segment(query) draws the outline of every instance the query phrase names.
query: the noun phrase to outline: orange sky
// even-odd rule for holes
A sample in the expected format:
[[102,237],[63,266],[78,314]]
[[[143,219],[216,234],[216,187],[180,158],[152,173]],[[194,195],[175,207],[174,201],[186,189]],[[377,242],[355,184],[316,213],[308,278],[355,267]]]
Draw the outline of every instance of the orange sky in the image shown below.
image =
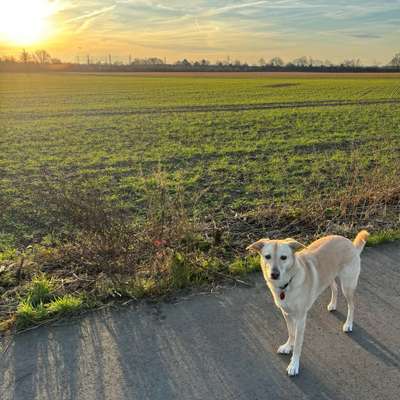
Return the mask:
[[155,56],[172,61],[186,57],[191,60],[205,58],[212,60],[237,59],[254,63],[262,57],[267,60],[275,56],[280,56],[286,61],[304,55],[323,60],[327,59],[337,62],[350,58],[359,58],[365,63],[387,63],[394,54],[400,50],[400,0],[371,1],[367,0],[339,1],[315,0],[257,0],[194,0],[190,1],[174,0],[165,1],[139,0],[0,0],[0,55],[17,54],[23,47],[32,50],[45,47],[53,56],[69,61],[85,59],[89,53],[93,61],[104,60],[110,53],[114,60],[127,61],[129,57],[146,57]]

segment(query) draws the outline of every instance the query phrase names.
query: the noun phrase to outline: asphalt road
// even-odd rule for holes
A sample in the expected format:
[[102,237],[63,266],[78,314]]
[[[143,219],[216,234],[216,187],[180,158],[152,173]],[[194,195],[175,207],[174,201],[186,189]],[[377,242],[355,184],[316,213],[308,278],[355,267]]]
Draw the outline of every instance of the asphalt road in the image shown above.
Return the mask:
[[338,310],[335,314],[326,311],[329,295],[327,290],[315,305],[308,319],[299,377],[289,378],[285,372],[289,357],[276,354],[276,348],[287,339],[284,321],[272,301],[259,274],[253,275],[254,288],[229,287],[212,294],[196,294],[168,304],[130,306],[122,310],[97,312],[71,323],[42,328],[17,336],[5,354],[0,354],[0,399],[37,400],[81,399],[96,400],[136,399],[140,400],[271,399],[364,399],[400,399],[400,244],[391,244],[365,250],[357,297],[354,332],[350,335],[342,333],[341,328],[346,310],[343,295],[339,299]]

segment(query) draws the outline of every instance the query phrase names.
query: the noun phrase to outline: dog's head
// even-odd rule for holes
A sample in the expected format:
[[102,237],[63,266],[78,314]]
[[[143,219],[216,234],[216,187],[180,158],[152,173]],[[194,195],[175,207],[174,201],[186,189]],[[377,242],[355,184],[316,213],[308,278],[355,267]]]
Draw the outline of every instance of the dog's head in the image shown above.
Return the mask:
[[305,246],[292,238],[288,238],[283,240],[277,240],[261,239],[247,247],[246,249],[260,254],[261,264],[265,278],[269,280],[273,280],[279,282],[280,278],[292,267],[295,261],[295,252]]

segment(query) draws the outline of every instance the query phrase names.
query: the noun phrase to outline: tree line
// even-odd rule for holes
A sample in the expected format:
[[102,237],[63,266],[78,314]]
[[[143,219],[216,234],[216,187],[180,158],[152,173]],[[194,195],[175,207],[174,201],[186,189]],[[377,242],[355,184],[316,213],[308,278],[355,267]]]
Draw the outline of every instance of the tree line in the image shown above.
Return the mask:
[[321,60],[305,56],[300,57],[288,62],[279,57],[274,57],[267,61],[261,57],[256,64],[249,64],[240,60],[229,60],[217,61],[213,63],[206,59],[192,61],[185,58],[172,63],[157,57],[141,58],[133,58],[129,57],[129,61],[125,63],[114,59],[109,55],[102,60],[92,58],[89,54],[81,63],[79,59],[74,63],[66,63],[57,58],[52,57],[49,52],[43,49],[30,52],[23,49],[17,57],[9,56],[0,57],[0,70],[13,71],[39,71],[64,70],[73,72],[114,71],[127,72],[136,71],[173,72],[188,71],[199,72],[203,71],[208,72],[277,71],[349,72],[359,72],[400,71],[400,52],[394,55],[392,59],[385,65],[363,65],[359,59],[348,59],[336,64],[328,60]]

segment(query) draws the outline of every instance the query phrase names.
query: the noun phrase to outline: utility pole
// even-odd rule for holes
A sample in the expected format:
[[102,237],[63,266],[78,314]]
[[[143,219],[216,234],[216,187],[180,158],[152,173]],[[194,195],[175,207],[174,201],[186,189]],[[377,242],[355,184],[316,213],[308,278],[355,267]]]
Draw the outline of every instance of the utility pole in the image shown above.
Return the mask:
[[87,55],[87,65],[91,64],[90,63],[90,55]]
[[113,64],[112,63],[112,58],[110,53],[108,56],[109,61],[109,65]]
[[130,53],[129,55],[129,65],[131,65],[132,61],[132,57]]

